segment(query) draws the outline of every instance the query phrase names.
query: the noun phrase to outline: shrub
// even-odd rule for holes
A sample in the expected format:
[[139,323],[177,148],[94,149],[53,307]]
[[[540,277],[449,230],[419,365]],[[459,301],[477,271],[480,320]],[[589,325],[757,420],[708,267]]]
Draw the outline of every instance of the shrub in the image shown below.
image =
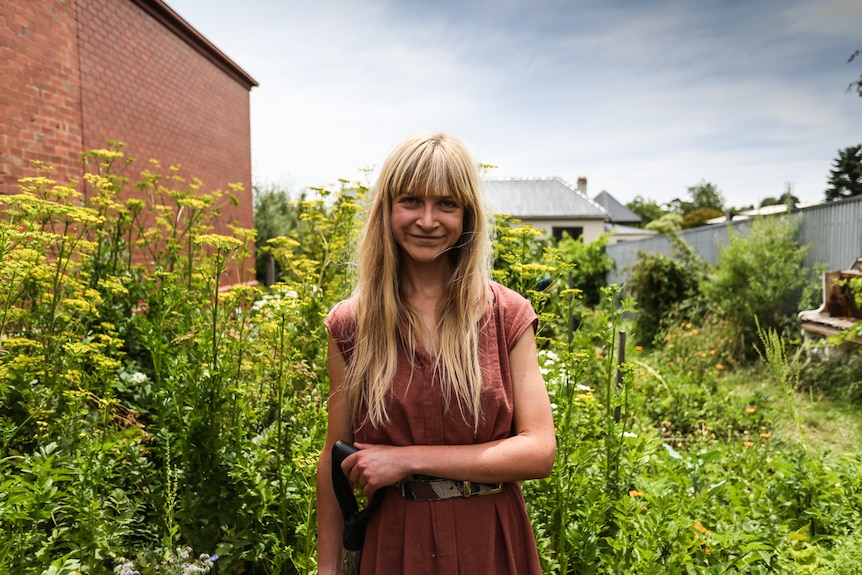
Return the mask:
[[672,236],[673,244],[676,248],[676,257],[669,257],[659,253],[651,254],[639,252],[637,261],[632,267],[632,274],[626,285],[637,303],[637,312],[634,329],[634,340],[641,345],[653,346],[656,335],[660,332],[663,321],[674,313],[673,321],[685,321],[689,315],[686,308],[695,305],[698,286],[703,265],[696,257],[690,247],[676,236]]
[[701,289],[709,305],[720,317],[733,323],[740,332],[742,347],[748,356],[752,356],[753,344],[757,342],[758,324],[764,329],[783,329],[796,322],[793,313],[797,308],[794,298],[804,283],[803,260],[807,248],[800,247],[795,238],[799,221],[790,218],[774,217],[754,219],[747,237],[738,236],[732,229],[728,230],[728,244],[720,248],[718,261],[710,271],[708,280],[701,283]]
[[[256,279],[261,283],[273,283],[280,275],[281,270],[275,265],[271,271],[270,266],[272,257],[267,247],[269,240],[282,236],[288,236],[293,229],[297,227],[299,221],[296,202],[292,201],[289,192],[270,185],[270,186],[254,186],[254,225],[256,232]],[[304,194],[298,201],[305,200]]]
[[585,306],[594,307],[600,304],[602,294],[601,288],[606,287],[606,274],[614,269],[614,260],[608,256],[605,249],[608,242],[608,236],[603,235],[589,244],[577,239],[573,239],[566,234],[557,244],[562,260],[572,265],[569,274],[569,287],[581,291]]

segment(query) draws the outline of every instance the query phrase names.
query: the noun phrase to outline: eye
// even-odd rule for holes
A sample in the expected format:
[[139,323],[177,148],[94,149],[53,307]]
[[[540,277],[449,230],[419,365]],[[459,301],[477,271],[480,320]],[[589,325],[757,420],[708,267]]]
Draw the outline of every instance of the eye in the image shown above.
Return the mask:
[[460,207],[457,201],[451,198],[446,198],[441,200],[440,204],[443,208],[450,209],[457,209]]
[[406,205],[413,205],[418,204],[419,200],[416,196],[408,195],[402,195],[397,200],[398,203]]

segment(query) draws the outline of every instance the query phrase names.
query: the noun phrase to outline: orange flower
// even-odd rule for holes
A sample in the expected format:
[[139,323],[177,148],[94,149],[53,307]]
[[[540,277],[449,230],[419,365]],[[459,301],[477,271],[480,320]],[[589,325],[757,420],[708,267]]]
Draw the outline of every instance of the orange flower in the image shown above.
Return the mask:
[[641,497],[644,495],[639,491],[634,489],[629,491],[629,495],[633,497]]
[[695,522],[693,525],[694,528],[703,534],[710,533],[710,531],[701,524],[699,522]]
[[755,413],[757,410],[757,408],[755,407],[749,407],[745,409],[746,413],[751,414]]
[[716,367],[717,370],[723,370],[724,368],[723,364],[717,364]]
[[716,354],[716,350],[715,349],[711,349],[710,352],[711,355],[715,355]]
[[768,439],[771,437],[771,433],[762,433],[759,435],[761,438]]
[[637,374],[640,376],[645,376],[646,374],[646,372],[645,371],[641,371]]
[[754,445],[754,443],[750,441],[743,441],[743,445],[746,447],[750,447]]
[[704,352],[699,352],[699,356],[702,358],[705,358],[707,354]]
[[669,366],[673,366],[674,364],[674,362],[673,361],[669,361],[668,364]]
[[601,353],[597,353],[596,356],[596,358],[600,360],[603,359],[603,355]]
[[636,347],[635,345],[635,350],[638,351],[642,351],[643,347],[641,345],[637,345]]

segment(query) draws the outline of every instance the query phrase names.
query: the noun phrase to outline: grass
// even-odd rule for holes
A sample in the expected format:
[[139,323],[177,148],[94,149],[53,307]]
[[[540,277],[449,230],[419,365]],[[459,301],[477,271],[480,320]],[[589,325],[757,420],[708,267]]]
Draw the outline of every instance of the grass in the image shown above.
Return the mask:
[[813,447],[827,450],[837,455],[852,453],[862,453],[862,405],[847,401],[831,393],[812,389],[796,391],[791,395],[770,377],[770,373],[761,364],[739,369],[725,380],[731,394],[743,398],[758,398],[760,403],[771,406],[768,417],[773,426],[772,432],[775,438],[787,441],[803,442]]

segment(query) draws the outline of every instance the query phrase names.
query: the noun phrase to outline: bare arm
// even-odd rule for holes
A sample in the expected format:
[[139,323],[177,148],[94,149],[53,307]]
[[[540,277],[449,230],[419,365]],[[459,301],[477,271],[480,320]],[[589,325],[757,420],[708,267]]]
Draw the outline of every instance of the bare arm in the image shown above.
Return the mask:
[[316,482],[317,491],[318,551],[318,573],[328,575],[340,573],[341,567],[343,520],[333,489],[331,471],[331,452],[333,444],[338,440],[352,442],[353,438],[350,409],[345,391],[346,367],[343,357],[331,337],[328,343],[328,354],[327,365],[330,382],[330,394],[328,408],[328,422],[326,439],[319,459]]
[[544,477],[549,474],[555,457],[556,445],[554,426],[548,395],[539,369],[534,332],[529,328],[520,338],[510,353],[514,398],[514,435],[505,439],[479,444],[448,446],[443,445],[398,447],[377,445],[357,445],[365,449],[346,459],[342,467],[353,482],[358,483],[369,497],[379,488],[395,483],[408,475],[416,473],[452,479],[487,483],[504,482]]

